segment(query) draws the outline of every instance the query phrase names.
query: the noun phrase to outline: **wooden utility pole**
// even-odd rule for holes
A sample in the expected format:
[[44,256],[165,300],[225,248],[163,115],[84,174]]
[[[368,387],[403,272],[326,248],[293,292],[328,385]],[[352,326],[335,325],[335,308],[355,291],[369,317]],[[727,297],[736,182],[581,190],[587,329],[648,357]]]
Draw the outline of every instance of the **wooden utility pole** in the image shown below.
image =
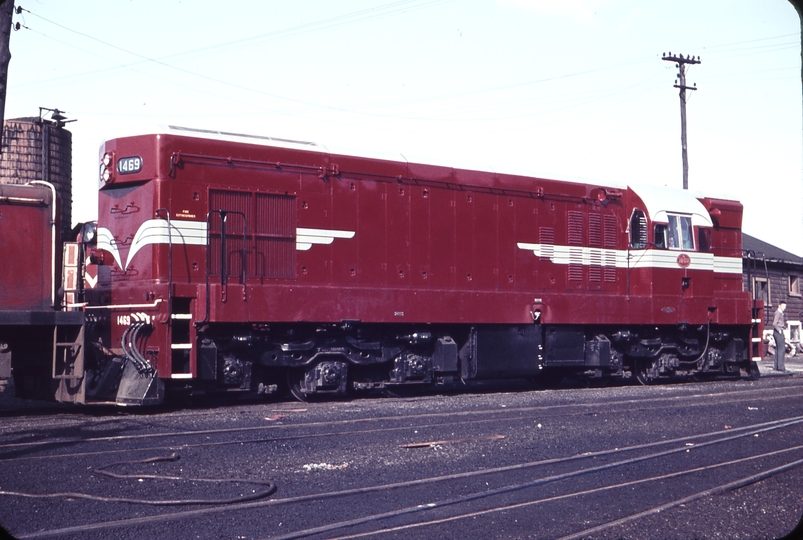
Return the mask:
[[681,134],[682,152],[683,174],[683,189],[688,189],[688,164],[687,145],[686,122],[686,90],[696,90],[696,82],[693,88],[686,85],[685,68],[685,64],[700,64],[700,58],[692,56],[674,55],[670,52],[669,55],[662,55],[662,60],[675,62],[679,70],[679,78],[676,79],[674,87],[679,88],[681,116]]
[[788,0],[792,4],[796,11],[800,20],[801,32],[801,81],[803,81],[803,0]]
[[14,7],[14,0],[0,0],[0,133],[2,133],[6,97],[8,74],[8,68],[11,57],[9,45],[12,26],[12,18]]

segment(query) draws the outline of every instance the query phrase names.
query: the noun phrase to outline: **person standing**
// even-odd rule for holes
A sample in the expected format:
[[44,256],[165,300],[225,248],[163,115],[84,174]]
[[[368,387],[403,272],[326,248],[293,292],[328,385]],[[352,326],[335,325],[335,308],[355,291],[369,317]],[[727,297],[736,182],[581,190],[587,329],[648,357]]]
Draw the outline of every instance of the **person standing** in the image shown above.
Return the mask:
[[786,327],[786,317],[784,313],[787,303],[781,300],[774,315],[773,324],[773,335],[775,342],[775,356],[774,369],[777,371],[785,371],[785,341],[784,330]]

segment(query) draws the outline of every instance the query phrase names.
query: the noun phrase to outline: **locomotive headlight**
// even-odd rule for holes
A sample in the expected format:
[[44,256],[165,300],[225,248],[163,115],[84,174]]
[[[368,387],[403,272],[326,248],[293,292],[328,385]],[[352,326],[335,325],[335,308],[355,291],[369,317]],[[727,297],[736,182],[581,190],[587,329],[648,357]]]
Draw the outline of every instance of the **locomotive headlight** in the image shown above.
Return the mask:
[[113,182],[113,176],[111,167],[113,159],[113,156],[109,153],[105,153],[101,161],[99,171],[99,177],[102,182],[107,184]]
[[95,224],[91,222],[87,222],[82,226],[81,231],[81,235],[83,243],[93,245],[96,243],[97,230]]

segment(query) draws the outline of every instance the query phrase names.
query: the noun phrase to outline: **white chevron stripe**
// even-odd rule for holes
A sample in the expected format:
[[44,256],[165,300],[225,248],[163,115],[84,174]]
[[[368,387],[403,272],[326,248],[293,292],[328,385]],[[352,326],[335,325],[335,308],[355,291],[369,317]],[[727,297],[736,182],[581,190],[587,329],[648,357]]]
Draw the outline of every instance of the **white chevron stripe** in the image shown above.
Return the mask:
[[[142,223],[134,236],[124,266],[117,242],[110,230],[102,227],[98,228],[98,236],[97,247],[110,253],[119,267],[125,271],[128,267],[136,254],[145,246],[155,244],[167,244],[171,242],[176,245],[206,245],[207,222],[172,220],[169,228],[166,220],[158,219],[151,219]],[[327,245],[333,243],[334,239],[351,239],[356,235],[355,231],[303,228],[296,228],[296,249],[302,251],[309,250],[313,244]]]
[[296,245],[297,250],[305,251],[310,249],[313,244],[320,244],[327,245],[332,243],[335,238],[340,238],[349,239],[355,236],[355,231],[297,228]]
[[123,268],[119,251],[117,247],[117,243],[112,233],[107,229],[100,226],[97,230],[97,248],[109,252],[113,257],[119,268]]
[[144,246],[152,244],[168,244],[172,241],[173,245],[206,245],[206,222],[172,220],[168,231],[168,221],[159,219],[153,219],[144,222],[139,228],[133,239],[124,270],[128,267],[135,254]]
[[742,274],[742,259],[737,257],[722,257],[707,253],[652,249],[648,250],[617,250],[574,246],[522,243],[516,245],[521,249],[533,252],[536,257],[548,259],[555,264],[565,265],[572,264],[580,264],[587,266],[609,267],[638,269],[643,268],[656,268],[679,269],[678,256],[684,254],[688,256],[690,260],[689,270],[700,270],[731,274]]

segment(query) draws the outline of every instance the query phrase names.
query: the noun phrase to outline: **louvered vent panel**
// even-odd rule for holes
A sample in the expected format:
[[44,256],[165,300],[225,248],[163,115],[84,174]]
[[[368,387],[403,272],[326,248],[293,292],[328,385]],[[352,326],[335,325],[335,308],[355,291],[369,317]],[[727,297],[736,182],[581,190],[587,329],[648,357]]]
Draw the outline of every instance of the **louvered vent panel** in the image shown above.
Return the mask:
[[568,214],[568,244],[580,246],[583,245],[583,212],[571,211]]
[[602,217],[598,214],[590,214],[589,217],[589,281],[598,283],[602,281],[602,277],[603,271],[602,267],[603,261],[602,238]]
[[608,215],[604,217],[604,246],[605,250],[604,271],[604,281],[610,283],[615,283],[617,280],[616,266],[617,230],[617,221],[615,216]]
[[244,227],[248,227],[251,222],[251,213],[252,197],[251,193],[217,190],[210,190],[210,211],[211,209],[209,232],[209,255],[211,263],[211,275],[220,275],[221,247],[222,215],[217,211],[226,211],[226,264],[228,276],[241,276],[244,262],[243,257],[248,255],[244,251],[243,237]]
[[553,259],[554,255],[554,251],[555,235],[554,228],[548,227],[539,227],[539,240],[542,247],[542,253],[545,258]]
[[255,233],[256,237],[256,274],[261,277],[280,278],[295,278],[296,261],[295,236],[296,232],[295,197],[289,196],[265,194],[258,194],[256,201],[257,206],[256,213]]
[[583,220],[583,212],[571,211],[567,214],[568,220],[568,234],[569,256],[568,279],[575,282],[583,280]]

